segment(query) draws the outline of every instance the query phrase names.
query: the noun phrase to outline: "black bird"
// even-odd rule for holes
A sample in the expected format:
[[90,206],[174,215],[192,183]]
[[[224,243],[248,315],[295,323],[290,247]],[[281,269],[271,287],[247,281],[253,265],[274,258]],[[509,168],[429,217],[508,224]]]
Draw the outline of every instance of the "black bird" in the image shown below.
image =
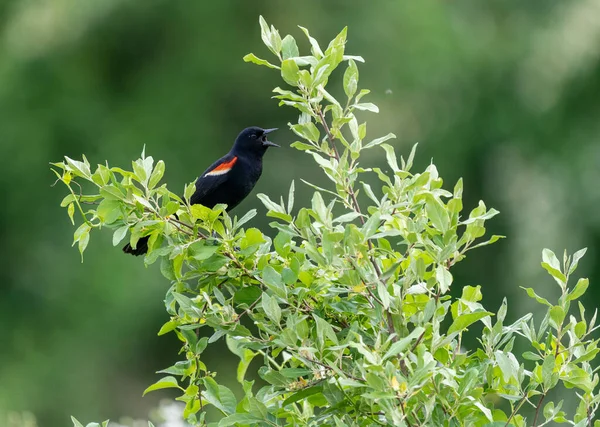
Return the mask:
[[[226,204],[228,211],[236,207],[251,191],[262,174],[262,159],[268,147],[280,147],[267,139],[267,134],[278,129],[263,129],[259,127],[250,127],[245,129],[238,135],[232,148],[227,154],[212,164],[197,180],[195,184],[196,189],[190,200],[190,204],[200,204],[212,209],[216,204]],[[123,252],[138,256],[147,253],[149,236],[139,238],[135,249],[129,243],[123,248]]]

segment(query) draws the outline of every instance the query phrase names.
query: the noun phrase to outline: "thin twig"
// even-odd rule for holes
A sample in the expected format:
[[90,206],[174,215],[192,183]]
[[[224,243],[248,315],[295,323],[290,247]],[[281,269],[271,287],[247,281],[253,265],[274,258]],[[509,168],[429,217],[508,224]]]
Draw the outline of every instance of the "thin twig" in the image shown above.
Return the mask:
[[188,231],[183,229],[178,225],[174,223],[174,227],[177,228],[180,232],[192,237],[194,237],[196,236],[192,233]]
[[510,415],[507,420],[504,427],[508,427],[509,424],[512,419],[516,414],[520,408],[526,400],[527,396],[527,394],[526,392],[523,396],[523,397],[515,407],[511,414]]
[[336,146],[334,142],[334,139],[331,133],[324,116],[320,107],[316,109],[322,125],[326,133],[331,146],[333,149],[335,154],[335,158],[339,161],[340,160],[340,156]]
[[411,352],[415,352],[414,351],[424,337],[426,331],[423,331],[418,338],[414,344],[411,349]]
[[181,221],[177,218],[172,217],[174,216],[169,216],[165,218],[167,219],[167,220],[181,225],[192,230],[195,228],[193,226],[188,224]]
[[404,418],[405,421],[409,427],[412,427],[412,425],[408,419],[407,415],[405,411],[404,402],[398,396],[398,398],[400,405]]
[[544,399],[546,395],[546,393],[542,394],[536,408],[535,414],[532,426],[535,427],[537,426],[537,421],[540,409]]

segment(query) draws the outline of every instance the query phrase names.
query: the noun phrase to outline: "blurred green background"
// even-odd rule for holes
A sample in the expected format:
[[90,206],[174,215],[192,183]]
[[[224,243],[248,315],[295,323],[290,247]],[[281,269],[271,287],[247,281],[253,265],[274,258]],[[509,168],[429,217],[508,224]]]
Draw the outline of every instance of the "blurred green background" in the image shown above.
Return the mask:
[[[73,228],[59,203],[66,189],[50,186],[54,179],[47,162],[85,154],[91,162],[127,167],[146,144],[146,152],[167,163],[166,180],[173,191],[180,191],[228,148],[240,129],[250,125],[282,128],[272,139],[285,147],[267,153],[265,170],[255,192],[234,213],[262,207],[254,195],[261,191],[275,198],[287,193],[291,179],[297,179],[297,202],[308,201],[311,191],[298,181],[319,172],[306,155],[286,147],[296,139],[285,124],[296,119],[295,111],[277,107],[270,90],[282,84],[276,71],[244,63],[241,58],[248,51],[269,59],[259,36],[258,15],[262,14],[284,34],[292,33],[306,50],[307,44],[295,25],[304,25],[325,45],[344,25],[349,25],[348,53],[362,55],[368,63],[360,66],[361,86],[373,90],[369,100],[379,105],[380,115],[365,114],[371,139],[393,131],[398,152],[406,153],[419,141],[416,165],[421,170],[433,159],[450,189],[461,175],[465,181],[465,206],[470,209],[481,199],[502,212],[490,224],[490,231],[509,238],[473,253],[455,269],[455,286],[482,284],[485,305],[496,310],[505,295],[509,300],[509,320],[535,308],[518,286],[532,287],[551,298],[556,296],[556,287],[540,266],[542,247],[572,252],[586,245],[589,249],[577,273],[589,276],[593,283],[585,301],[589,314],[598,303],[600,217],[600,0],[502,0],[452,2],[383,0],[375,2],[321,1],[276,2],[139,0],[5,0],[0,3],[0,151],[3,206],[0,210],[0,412],[28,410],[35,414],[41,427],[68,426],[70,413],[85,421],[131,416],[143,419],[167,392],[140,397],[144,388],[158,378],[153,372],[177,361],[178,342],[171,336],[155,336],[165,318],[162,300],[168,284],[155,265],[145,268],[141,259],[125,256],[111,244],[111,233],[93,233],[84,264],[71,244]],[[220,348],[208,354],[207,365],[226,376],[235,362]],[[362,164],[383,162],[382,151],[372,150]],[[251,224],[267,230],[267,221],[259,215]]]

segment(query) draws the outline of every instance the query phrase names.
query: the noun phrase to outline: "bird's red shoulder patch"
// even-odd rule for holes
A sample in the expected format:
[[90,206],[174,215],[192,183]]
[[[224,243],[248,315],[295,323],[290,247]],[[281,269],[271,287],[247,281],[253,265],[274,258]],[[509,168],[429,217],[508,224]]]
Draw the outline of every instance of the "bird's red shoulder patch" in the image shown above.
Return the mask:
[[213,169],[210,172],[206,173],[206,176],[217,176],[222,175],[230,171],[233,166],[237,161],[237,156],[235,156],[229,161],[223,162],[218,165]]

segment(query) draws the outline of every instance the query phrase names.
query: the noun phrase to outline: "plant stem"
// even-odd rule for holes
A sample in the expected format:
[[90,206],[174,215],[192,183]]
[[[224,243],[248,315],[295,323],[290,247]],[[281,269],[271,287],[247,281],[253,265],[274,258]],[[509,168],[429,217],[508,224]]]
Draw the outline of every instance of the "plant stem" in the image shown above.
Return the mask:
[[506,422],[505,427],[507,427],[512,419],[516,414],[525,401],[527,397],[527,393],[526,392],[523,396],[523,397],[515,407],[511,414],[508,418]]
[[534,418],[532,426],[535,427],[537,426],[537,421],[540,409],[544,399],[546,395],[546,393],[545,393],[543,394],[542,394],[536,407],[535,415]]

